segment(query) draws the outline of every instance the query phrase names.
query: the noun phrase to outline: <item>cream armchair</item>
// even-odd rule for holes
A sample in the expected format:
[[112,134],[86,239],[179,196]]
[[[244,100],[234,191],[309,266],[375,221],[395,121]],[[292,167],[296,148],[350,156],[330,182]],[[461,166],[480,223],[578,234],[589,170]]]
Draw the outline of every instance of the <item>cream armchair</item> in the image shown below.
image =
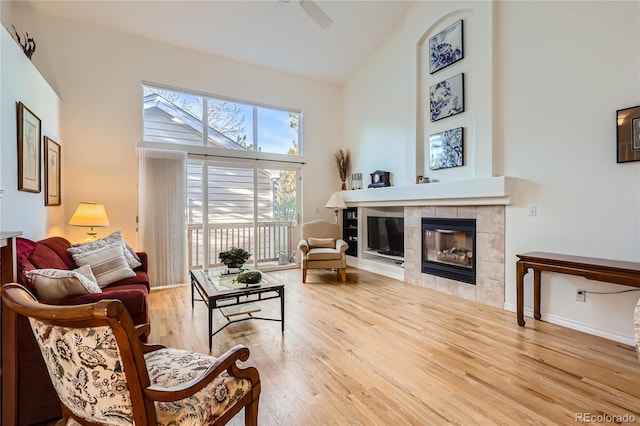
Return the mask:
[[348,244],[341,238],[341,230],[339,225],[325,220],[317,220],[308,223],[304,223],[301,230],[302,238],[298,246],[302,254],[301,258],[302,278],[302,282],[305,283],[308,269],[336,269],[341,276],[342,281],[346,281],[346,257],[345,253],[348,248]]

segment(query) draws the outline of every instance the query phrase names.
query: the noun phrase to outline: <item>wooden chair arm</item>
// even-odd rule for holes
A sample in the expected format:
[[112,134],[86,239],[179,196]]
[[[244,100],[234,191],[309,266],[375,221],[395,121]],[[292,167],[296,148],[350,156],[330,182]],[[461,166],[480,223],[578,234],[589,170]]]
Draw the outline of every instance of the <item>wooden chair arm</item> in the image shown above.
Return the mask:
[[144,354],[155,351],[161,349],[167,348],[163,345],[159,344],[155,344],[141,343],[141,349],[143,354]]
[[[135,325],[135,332],[138,338],[144,337],[148,337],[150,333],[150,326],[148,323],[146,324]],[[141,349],[143,353],[146,353],[165,348],[165,346],[158,344],[148,344],[141,340]]]
[[187,382],[174,386],[168,388],[156,386],[150,386],[144,390],[147,397],[152,400],[168,402],[180,400],[191,396],[199,391],[226,370],[230,376],[245,379],[249,379],[256,386],[259,382],[259,375],[258,370],[253,367],[241,369],[236,365],[236,361],[246,361],[249,357],[249,349],[242,345],[236,345],[221,356],[201,375]]
[[148,324],[140,324],[135,326],[135,332],[138,337],[148,337],[150,333],[150,324],[146,323]]

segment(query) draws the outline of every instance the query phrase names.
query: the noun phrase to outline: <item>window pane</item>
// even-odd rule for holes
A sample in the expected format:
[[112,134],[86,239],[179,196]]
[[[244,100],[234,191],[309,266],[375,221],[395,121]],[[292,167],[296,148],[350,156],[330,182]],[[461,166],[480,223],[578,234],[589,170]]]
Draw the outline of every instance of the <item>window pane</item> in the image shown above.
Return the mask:
[[187,166],[187,206],[188,212],[187,216],[188,224],[202,224],[203,214],[203,193],[202,170],[202,163],[189,163]]
[[[233,247],[241,247],[253,254],[251,259],[261,266],[288,264],[291,260],[299,240],[299,234],[297,224],[297,184],[299,180],[299,170],[295,168],[281,168],[226,166],[205,161],[191,160],[187,166],[188,197],[189,259],[191,268],[216,266],[220,264],[218,254]],[[209,217],[203,223],[203,217]]]
[[253,150],[253,106],[219,99],[209,98],[207,105],[208,122],[209,126],[209,144],[212,146],[241,150]]
[[270,195],[273,199],[273,219],[276,221],[297,221],[297,213],[296,192],[298,173],[294,170],[264,170],[270,174],[272,182],[272,188],[270,188]]
[[208,182],[208,212],[209,220],[207,225],[209,238],[209,263],[213,264],[220,261],[216,258],[220,252],[228,250],[234,247],[240,247],[254,254],[253,237],[253,170],[249,168],[219,167],[207,166]]
[[[296,194],[297,172],[294,170],[258,169],[258,191],[257,195],[259,212],[257,227],[256,251],[258,261],[264,264],[277,261],[281,264],[288,264],[291,256],[295,251],[298,241],[295,230],[297,223],[297,211]],[[280,263],[278,255],[284,251],[286,261]]]
[[152,142],[174,143],[184,145],[203,145],[202,104],[203,98],[195,95],[145,86],[143,92],[144,96],[143,100],[144,112],[143,116],[144,126],[144,140]]
[[259,151],[267,153],[272,153],[299,156],[298,149],[298,130],[299,114],[286,111],[262,107],[257,107],[258,125],[258,143]]
[[253,223],[253,170],[248,168],[214,167],[211,166],[207,168],[208,174],[209,223]]
[[187,163],[187,221],[188,231],[189,263],[190,268],[203,267],[205,258],[204,247],[205,238],[203,222],[203,196],[202,163]]

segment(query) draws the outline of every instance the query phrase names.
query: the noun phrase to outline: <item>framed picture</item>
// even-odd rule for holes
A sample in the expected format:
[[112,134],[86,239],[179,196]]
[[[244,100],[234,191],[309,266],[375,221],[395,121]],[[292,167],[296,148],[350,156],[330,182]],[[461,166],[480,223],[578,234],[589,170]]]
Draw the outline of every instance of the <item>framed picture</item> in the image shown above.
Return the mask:
[[640,106],[617,110],[617,163],[640,161]]
[[429,163],[431,171],[445,168],[458,167],[463,165],[463,127],[457,128],[434,134],[430,136],[429,141],[430,146],[429,148],[430,158]]
[[454,115],[458,114],[464,111],[464,94],[463,75],[462,73],[440,82],[430,87],[429,91],[430,103],[430,121],[432,122]]
[[450,26],[429,39],[430,63],[430,73],[432,74],[462,59],[463,57],[463,21],[459,20]]
[[34,114],[22,103],[18,102],[17,106],[18,134],[18,190],[37,193],[41,192],[40,160],[41,156],[41,120]]
[[45,136],[44,141],[45,150],[44,151],[44,159],[45,165],[44,169],[45,183],[45,206],[59,206],[61,203],[61,197],[60,193],[61,185],[61,168],[60,145],[51,139]]

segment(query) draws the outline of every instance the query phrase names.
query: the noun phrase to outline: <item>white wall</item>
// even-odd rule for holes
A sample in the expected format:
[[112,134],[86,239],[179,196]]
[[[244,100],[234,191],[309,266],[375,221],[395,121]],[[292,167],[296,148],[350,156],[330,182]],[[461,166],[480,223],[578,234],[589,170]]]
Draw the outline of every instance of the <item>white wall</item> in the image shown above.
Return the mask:
[[[493,163],[494,150],[492,113],[493,103],[492,85],[493,47],[491,42],[493,17],[493,5],[489,2],[417,2],[407,14],[404,22],[368,60],[360,66],[343,86],[344,130],[345,140],[353,151],[354,171],[364,171],[364,186],[370,182],[368,174],[378,169],[392,172],[392,184],[398,186],[415,184],[416,175],[424,175],[441,181],[493,176],[500,168]],[[432,75],[428,72],[426,52],[422,44],[428,44],[429,38],[459,19],[464,19],[464,60]],[[465,127],[465,164],[461,168],[432,171],[425,164],[429,135],[457,127]],[[460,73],[464,73],[465,95],[465,112],[433,123],[429,123],[429,109],[428,90],[431,85]]]
[[[465,21],[465,55],[459,69],[472,79],[465,81],[465,113],[445,119],[451,127],[468,126],[470,138],[464,140],[473,165],[440,173],[427,170],[423,173],[444,181],[498,174],[519,178],[506,214],[505,309],[515,309],[515,262],[517,253],[539,250],[640,262],[640,163],[616,164],[616,109],[640,104],[640,2],[420,2],[407,13],[404,25],[346,81],[343,91],[345,114],[344,138],[356,154],[355,162],[362,171],[375,170],[380,161],[404,177],[395,183],[410,185],[424,162],[421,135],[432,133],[428,122],[422,124],[423,81],[433,78],[420,71],[418,44],[424,35],[454,22],[460,15]],[[574,302],[576,287],[599,292],[630,288],[556,274],[543,273],[542,316],[547,320],[627,343],[633,343],[632,311],[639,294],[634,292],[615,295],[587,295],[587,303]],[[385,149],[385,137],[375,129],[394,129],[395,140],[405,139],[405,144]],[[531,277],[527,278],[525,306],[532,307]],[[526,205],[537,204],[538,216],[528,217]]]
[[[616,164],[616,110],[640,104],[640,2],[554,2],[550,3],[522,2],[502,2],[499,8],[499,43],[500,117],[504,134],[505,156],[505,174],[521,178],[515,205],[507,209],[507,283],[513,284],[515,277],[515,255],[522,252],[538,250],[640,262],[640,163]],[[606,292],[631,288],[560,275],[543,273],[542,300],[542,318],[629,343],[633,341],[632,314],[640,293],[635,292],[612,295],[587,295],[587,303],[575,302],[576,288]],[[515,303],[515,287],[507,284],[505,301],[512,307]],[[526,205],[537,204],[537,217],[527,217]],[[526,305],[533,305],[529,297]]]
[[344,136],[345,143],[351,149],[352,173],[363,172],[363,185],[364,189],[371,182],[369,174],[377,170],[391,171],[391,184],[398,185],[407,181],[415,169],[414,161],[407,162],[413,148],[412,140],[415,136],[409,127],[408,121],[414,113],[411,100],[414,97],[404,82],[412,75],[404,64],[407,55],[402,42],[402,31],[396,31],[359,69],[353,78],[343,86]]
[[[304,114],[304,176],[303,192],[305,220],[320,218],[331,220],[333,212],[323,207],[332,192],[341,187],[336,169],[333,174],[333,153],[341,144],[341,125],[339,88],[329,84],[150,41],[41,14],[21,2],[12,4],[13,22],[30,31],[38,42],[38,49],[33,58],[35,64],[64,100],[65,109],[62,138],[65,145],[63,152],[63,203],[66,221],[79,201],[88,200],[104,203],[111,222],[111,229],[100,229],[101,233],[122,228],[125,239],[134,244],[136,240],[137,188],[137,164],[135,148],[141,139],[141,81],[147,81],[219,95],[280,106],[301,109]],[[63,233],[73,240],[82,238],[84,230],[66,226]]]
[[22,231],[25,238],[40,239],[60,232],[59,224],[62,219],[62,208],[56,206],[44,207],[44,151],[40,148],[41,160],[41,193],[18,191],[17,128],[17,102],[21,102],[41,120],[42,139],[47,136],[59,143],[64,154],[66,146],[60,139],[61,102],[56,94],[38,72],[5,28],[1,28],[1,60],[2,68],[0,92],[1,96],[0,128],[2,136],[0,150],[0,188],[4,189],[0,214],[0,224],[3,231]]

